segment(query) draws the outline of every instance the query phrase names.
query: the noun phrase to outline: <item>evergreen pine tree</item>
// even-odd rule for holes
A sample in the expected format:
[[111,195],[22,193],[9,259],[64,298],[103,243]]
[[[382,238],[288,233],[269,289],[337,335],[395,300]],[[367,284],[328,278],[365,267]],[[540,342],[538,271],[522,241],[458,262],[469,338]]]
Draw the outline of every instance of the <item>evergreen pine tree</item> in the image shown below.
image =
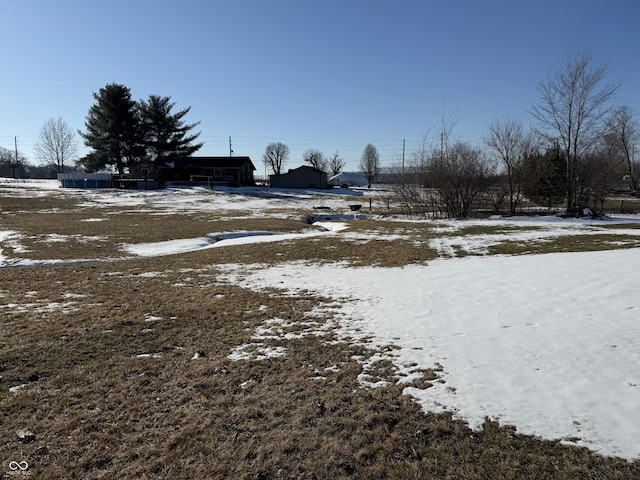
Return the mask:
[[119,173],[123,175],[125,169],[144,157],[145,153],[137,103],[131,99],[131,93],[129,88],[123,85],[112,83],[100,89],[99,93],[92,93],[96,102],[90,109],[85,121],[86,132],[79,132],[85,143],[92,151],[81,161],[87,169],[96,171],[108,165],[115,166]]
[[166,158],[176,156],[190,156],[202,147],[203,143],[192,144],[201,133],[190,134],[190,131],[201,123],[185,124],[182,118],[190,111],[191,106],[172,114],[171,112],[175,104],[169,97],[163,97],[156,95],[150,95],[147,101],[141,100],[139,104],[140,116],[144,133],[144,141],[148,154],[153,158]]
[[524,167],[524,176],[523,191],[526,197],[539,205],[549,208],[559,205],[565,199],[567,178],[566,180],[566,160],[558,144],[556,144],[546,149],[548,150],[543,154],[536,152],[525,158]]

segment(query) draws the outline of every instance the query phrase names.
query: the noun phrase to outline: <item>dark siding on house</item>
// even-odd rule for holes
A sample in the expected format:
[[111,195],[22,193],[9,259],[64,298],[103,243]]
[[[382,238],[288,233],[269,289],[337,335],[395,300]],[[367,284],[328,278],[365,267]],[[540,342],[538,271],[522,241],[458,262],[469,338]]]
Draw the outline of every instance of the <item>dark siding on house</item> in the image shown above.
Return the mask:
[[255,167],[249,157],[179,157],[181,158],[165,159],[156,162],[161,183],[197,183],[220,184],[255,185],[253,174]]

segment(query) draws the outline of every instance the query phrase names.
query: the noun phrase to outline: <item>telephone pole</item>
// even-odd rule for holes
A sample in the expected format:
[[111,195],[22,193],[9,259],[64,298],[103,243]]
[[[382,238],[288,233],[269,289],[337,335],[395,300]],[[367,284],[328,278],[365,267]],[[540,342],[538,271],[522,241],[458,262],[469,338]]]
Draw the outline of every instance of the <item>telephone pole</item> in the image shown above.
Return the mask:
[[17,178],[16,175],[16,171],[19,164],[18,156],[17,141],[17,136],[14,136],[15,154],[15,160],[13,166],[13,175],[14,179]]
[[233,154],[232,145],[231,136],[229,136],[229,155],[231,158]]

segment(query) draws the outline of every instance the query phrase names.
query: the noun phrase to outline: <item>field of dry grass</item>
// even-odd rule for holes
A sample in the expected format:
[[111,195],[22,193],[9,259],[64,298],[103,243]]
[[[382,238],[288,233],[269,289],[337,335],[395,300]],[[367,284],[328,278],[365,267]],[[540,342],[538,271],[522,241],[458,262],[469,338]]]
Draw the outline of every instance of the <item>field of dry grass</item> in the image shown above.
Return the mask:
[[[236,213],[236,219],[199,212],[170,213],[152,208],[99,207],[71,194],[36,197],[6,195],[0,198],[1,229],[20,233],[20,247],[3,249],[4,256],[35,259],[109,259],[113,260],[0,268],[0,459],[3,473],[10,474],[9,462],[26,461],[32,478],[313,479],[526,479],[619,479],[640,478],[640,463],[602,457],[587,450],[529,437],[488,420],[479,433],[447,414],[427,414],[401,392],[407,385],[396,385],[394,367],[381,361],[369,374],[389,382],[387,387],[369,388],[357,381],[364,360],[377,353],[369,346],[336,334],[333,299],[309,295],[293,297],[278,290],[260,291],[234,285],[225,274],[228,263],[252,265],[297,260],[390,266],[427,262],[440,254],[427,243],[442,234],[437,225],[394,222],[353,221],[349,236],[314,237],[293,241],[217,248],[170,256],[131,259],[119,248],[121,244],[197,237],[218,231],[249,230],[297,232],[314,227],[300,221],[307,212],[293,211],[271,218]],[[638,247],[637,237],[606,231],[590,237],[589,248]],[[560,239],[528,245],[529,250],[562,251],[586,246]],[[254,340],[255,332],[277,316],[281,335]],[[438,371],[427,371],[414,386],[425,389],[438,380]],[[503,241],[495,247],[497,252],[525,253],[525,248]],[[286,355],[261,357],[264,351],[286,350]],[[244,356],[229,358],[241,345]],[[376,231],[376,241],[363,234]],[[460,231],[461,236],[480,232]]]

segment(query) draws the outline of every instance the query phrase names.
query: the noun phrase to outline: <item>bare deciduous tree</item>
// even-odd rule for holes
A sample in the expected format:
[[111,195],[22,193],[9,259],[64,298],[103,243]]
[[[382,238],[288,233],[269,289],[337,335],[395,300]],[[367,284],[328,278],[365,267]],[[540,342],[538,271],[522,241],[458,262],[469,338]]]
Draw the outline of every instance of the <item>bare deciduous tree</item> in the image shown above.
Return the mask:
[[345,166],[345,162],[343,158],[340,157],[338,152],[335,152],[332,157],[328,158],[328,165],[329,173],[333,176],[340,174],[343,170]]
[[510,212],[513,216],[521,199],[521,187],[522,165],[525,158],[532,150],[532,134],[525,132],[521,122],[510,119],[501,120],[497,119],[489,125],[488,133],[483,140],[486,145],[497,154],[505,170],[508,190]]
[[640,168],[634,164],[635,145],[640,141],[640,127],[634,110],[626,106],[623,106],[616,109],[613,113],[610,124],[609,135],[619,150],[622,157],[626,165],[627,174],[630,183],[630,187],[635,196],[638,196],[638,186],[640,175]]
[[3,147],[0,147],[0,176],[8,176],[8,171],[12,170],[11,176],[15,178],[15,169],[12,169],[12,165],[14,160],[14,155],[12,151]]
[[566,203],[567,213],[573,213],[577,204],[576,194],[577,190],[577,173],[580,163],[592,150],[604,133],[604,121],[608,111],[609,102],[615,94],[619,85],[614,83],[604,83],[608,70],[608,64],[597,64],[593,62],[592,55],[588,52],[572,52],[567,55],[566,63],[544,80],[538,82],[539,100],[533,105],[532,114],[539,124],[540,130],[549,141],[558,141],[566,158],[566,176],[567,180]]
[[379,170],[379,155],[375,146],[369,144],[365,147],[359,165],[360,171],[367,180],[369,189],[371,186],[373,181],[377,175]]
[[263,161],[267,167],[269,167],[275,175],[280,175],[283,167],[287,160],[289,155],[289,147],[281,142],[273,142],[267,146],[263,155]]
[[0,147],[0,165],[7,166],[9,166],[12,160],[13,154],[9,149],[2,147]]
[[49,118],[44,124],[40,132],[38,140],[34,146],[34,150],[38,159],[46,164],[54,166],[58,173],[63,173],[65,166],[69,164],[76,159],[78,151],[78,143],[76,134],[62,118]]
[[307,149],[303,154],[303,160],[307,163],[309,163],[311,167],[322,171],[326,171],[328,169],[327,165],[327,161],[324,157],[323,153],[319,150],[315,149]]
[[622,163],[619,155],[616,151],[618,147],[603,139],[600,148],[586,156],[580,164],[577,173],[581,181],[577,183],[578,189],[576,195],[578,205],[589,205],[592,212],[602,213],[604,209],[605,201],[612,189],[616,179],[622,177]]
[[0,176],[8,176],[10,170],[11,174],[11,178],[15,178],[26,176],[26,172],[28,165],[27,159],[21,154],[19,152],[0,147]]

